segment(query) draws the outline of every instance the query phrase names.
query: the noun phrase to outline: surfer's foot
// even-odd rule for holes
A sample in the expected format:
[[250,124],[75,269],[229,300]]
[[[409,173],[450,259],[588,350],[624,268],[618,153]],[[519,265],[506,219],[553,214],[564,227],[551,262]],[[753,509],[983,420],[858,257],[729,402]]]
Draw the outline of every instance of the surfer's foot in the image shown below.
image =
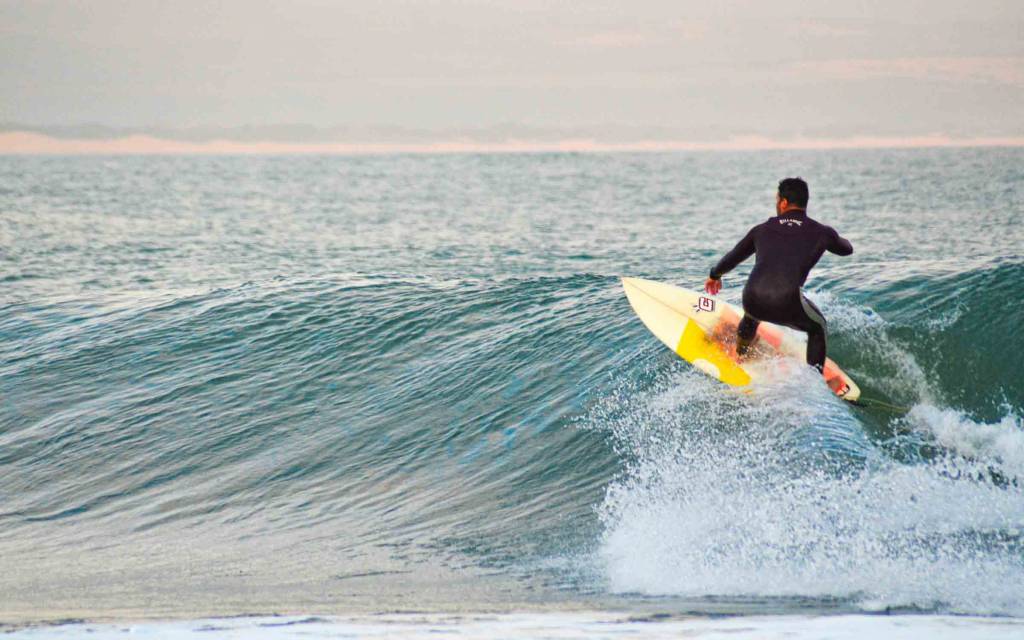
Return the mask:
[[762,356],[766,355],[761,348],[760,338],[755,335],[751,340],[744,340],[741,336],[737,335],[736,353],[739,361],[744,362],[758,358]]
[[837,396],[842,397],[849,392],[850,388],[839,375],[832,378],[826,381],[828,386]]

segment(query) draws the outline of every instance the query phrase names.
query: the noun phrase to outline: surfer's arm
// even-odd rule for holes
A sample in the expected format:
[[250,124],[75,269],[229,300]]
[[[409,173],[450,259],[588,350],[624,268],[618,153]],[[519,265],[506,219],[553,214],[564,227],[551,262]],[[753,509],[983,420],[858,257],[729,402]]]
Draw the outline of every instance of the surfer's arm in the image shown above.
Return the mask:
[[834,229],[830,228],[830,236],[827,250],[832,253],[841,256],[847,256],[853,254],[853,248],[851,243],[847,240],[839,235]]
[[710,271],[710,279],[717,280],[755,253],[755,247],[754,238],[756,227],[750,230],[743,239],[716,264]]

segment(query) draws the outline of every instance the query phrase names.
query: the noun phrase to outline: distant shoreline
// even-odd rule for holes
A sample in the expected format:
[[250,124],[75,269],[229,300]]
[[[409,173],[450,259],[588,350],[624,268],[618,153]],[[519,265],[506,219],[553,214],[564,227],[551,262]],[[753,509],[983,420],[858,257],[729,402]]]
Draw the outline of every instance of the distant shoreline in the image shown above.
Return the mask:
[[902,137],[864,136],[841,138],[796,138],[789,140],[751,136],[734,138],[718,142],[705,142],[644,140],[633,142],[602,142],[590,139],[567,139],[554,141],[508,140],[501,142],[482,142],[467,140],[409,143],[388,142],[384,143],[302,142],[258,141],[246,142],[216,139],[201,142],[176,140],[140,134],[100,139],[64,138],[26,131],[0,132],[0,155],[360,155],[482,153],[574,153],[711,151],[845,150],[998,147],[1024,147],[1024,136],[961,138],[939,135]]

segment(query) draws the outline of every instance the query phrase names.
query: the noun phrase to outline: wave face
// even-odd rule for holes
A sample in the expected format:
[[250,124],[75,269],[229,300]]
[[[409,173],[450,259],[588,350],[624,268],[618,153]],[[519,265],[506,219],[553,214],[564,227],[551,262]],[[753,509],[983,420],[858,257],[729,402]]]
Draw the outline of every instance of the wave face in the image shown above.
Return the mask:
[[[1024,383],[1017,370],[1023,339],[1024,153],[1018,150],[967,150],[575,155],[391,156],[359,158],[0,158],[0,558],[0,613],[8,617],[46,612],[451,609],[572,603],[716,612],[899,609],[1024,616]],[[812,215],[838,228],[857,248],[851,259],[825,258],[807,288],[830,321],[830,353],[879,404],[857,409],[835,399],[798,364],[781,362],[773,381],[739,395],[688,368],[660,346],[632,314],[617,281],[624,274],[699,286],[710,263],[770,211],[779,172],[804,175],[812,186]],[[747,266],[726,280],[726,297],[737,301]]]

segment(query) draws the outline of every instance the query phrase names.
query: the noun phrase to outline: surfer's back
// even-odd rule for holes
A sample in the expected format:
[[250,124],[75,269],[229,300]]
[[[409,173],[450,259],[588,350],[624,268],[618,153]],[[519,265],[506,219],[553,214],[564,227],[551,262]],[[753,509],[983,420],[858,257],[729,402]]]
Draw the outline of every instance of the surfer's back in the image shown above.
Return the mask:
[[811,270],[826,251],[844,256],[853,253],[852,245],[840,236],[836,230],[807,216],[804,210],[793,210],[771,218],[752,229],[750,233],[757,261],[747,283],[747,287],[771,289],[780,292],[793,293],[803,286]]

